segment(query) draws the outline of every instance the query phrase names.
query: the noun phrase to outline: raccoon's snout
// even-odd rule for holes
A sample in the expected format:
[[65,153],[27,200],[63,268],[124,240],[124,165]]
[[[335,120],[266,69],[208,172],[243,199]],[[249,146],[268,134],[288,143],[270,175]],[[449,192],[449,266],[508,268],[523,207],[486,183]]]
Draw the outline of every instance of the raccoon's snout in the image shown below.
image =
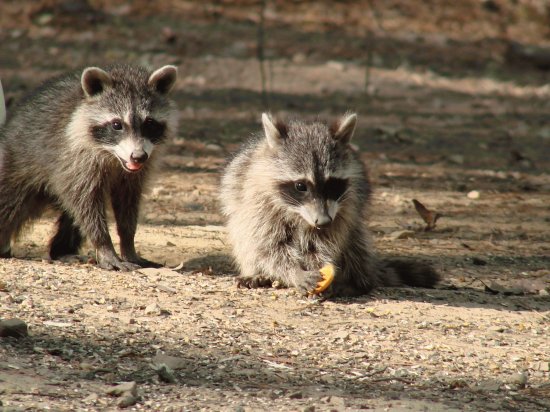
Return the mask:
[[328,227],[333,221],[333,217],[329,213],[325,204],[318,201],[316,204],[305,205],[300,208],[299,212],[302,217],[306,220],[309,225],[317,229],[324,229]]
[[130,158],[131,161],[138,164],[143,164],[148,158],[149,157],[147,153],[142,149],[138,150],[136,150],[131,153]]
[[329,225],[332,223],[332,219],[328,214],[324,214],[320,216],[318,216],[315,220],[315,224],[316,228],[320,229]]

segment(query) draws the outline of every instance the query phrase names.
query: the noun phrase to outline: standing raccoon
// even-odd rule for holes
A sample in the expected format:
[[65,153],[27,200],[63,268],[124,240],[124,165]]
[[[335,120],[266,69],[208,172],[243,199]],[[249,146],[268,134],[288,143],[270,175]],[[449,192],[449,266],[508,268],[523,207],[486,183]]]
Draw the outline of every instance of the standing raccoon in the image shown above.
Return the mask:
[[[57,232],[51,240],[49,250],[51,259],[78,252],[84,237],[88,238],[96,250],[98,266],[107,269],[132,270],[143,266],[159,266],[138,256],[134,244],[140,199],[144,185],[159,154],[157,147],[176,131],[177,124],[175,104],[167,96],[176,81],[177,69],[173,66],[165,66],[151,73],[140,67],[117,65],[104,69],[92,67],[60,77],[44,84],[23,101],[0,130],[0,257],[11,257],[11,243],[28,220],[38,217],[48,205],[62,212],[57,223]],[[110,199],[120,239],[120,257],[116,254],[108,229],[105,207]]]
[[229,164],[222,178],[221,200],[235,257],[241,273],[238,279],[238,286],[255,287],[271,285],[275,280],[283,286],[294,287],[304,294],[315,289],[318,282],[322,280],[319,269],[328,263],[335,266],[334,281],[325,293],[329,296],[353,296],[367,293],[376,287],[407,285],[425,287],[432,287],[440,277],[430,266],[419,262],[395,261],[380,261],[373,249],[365,220],[371,189],[365,167],[349,144],[356,126],[356,114],[348,114],[330,126],[318,122],[309,124],[299,121],[286,123],[275,121],[267,114],[262,114],[264,135],[251,140]]

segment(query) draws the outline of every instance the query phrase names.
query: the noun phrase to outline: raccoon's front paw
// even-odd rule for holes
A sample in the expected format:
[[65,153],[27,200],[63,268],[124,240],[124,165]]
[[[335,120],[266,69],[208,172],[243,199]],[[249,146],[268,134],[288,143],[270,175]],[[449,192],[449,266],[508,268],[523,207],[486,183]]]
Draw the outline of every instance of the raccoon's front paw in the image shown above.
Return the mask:
[[273,282],[268,278],[260,276],[254,276],[250,277],[246,276],[238,276],[236,279],[236,283],[238,288],[245,288],[252,289],[250,288],[271,287]]
[[110,270],[128,271],[132,271],[140,269],[141,267],[140,265],[130,262],[121,260],[116,257],[103,257],[98,260],[98,266],[103,269]]
[[303,295],[307,295],[311,292],[317,288],[319,282],[323,281],[323,278],[319,271],[302,271],[296,275],[294,283],[295,288]]

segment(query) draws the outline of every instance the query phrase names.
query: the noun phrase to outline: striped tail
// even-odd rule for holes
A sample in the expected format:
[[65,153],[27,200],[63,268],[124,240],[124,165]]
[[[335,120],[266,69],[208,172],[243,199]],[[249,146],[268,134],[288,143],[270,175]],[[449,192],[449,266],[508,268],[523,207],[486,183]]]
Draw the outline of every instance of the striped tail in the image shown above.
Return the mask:
[[[389,259],[387,260],[383,260],[382,264],[386,267],[393,269],[398,276],[399,283],[414,287],[431,288],[437,284],[441,279],[440,275],[431,265],[417,260],[395,259]],[[391,287],[395,285],[387,285]]]

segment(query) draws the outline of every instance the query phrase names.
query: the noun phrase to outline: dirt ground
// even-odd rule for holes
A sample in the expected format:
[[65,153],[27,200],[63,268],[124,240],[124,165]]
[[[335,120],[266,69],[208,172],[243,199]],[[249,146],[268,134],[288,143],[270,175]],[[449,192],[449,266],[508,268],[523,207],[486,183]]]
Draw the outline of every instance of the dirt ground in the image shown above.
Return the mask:
[[[550,242],[550,72],[507,58],[508,40],[548,47],[550,11],[542,2],[435,2],[266,2],[265,19],[266,92],[262,94],[260,68],[256,55],[259,6],[254,2],[123,2],[3,1],[0,7],[0,74],[10,106],[41,81],[70,68],[123,60],[149,65],[178,64],[180,75],[174,97],[180,108],[180,134],[169,144],[164,163],[145,199],[136,244],[143,257],[165,263],[167,267],[127,273],[102,271],[89,263],[94,254],[88,244],[77,257],[51,263],[44,257],[54,218],[50,213],[35,223],[14,246],[15,259],[0,260],[0,319],[18,318],[28,323],[29,338],[0,338],[0,401],[6,411],[43,410],[115,410],[120,399],[106,392],[121,381],[137,383],[137,401],[130,410],[319,411],[367,410],[416,411],[541,411],[550,409]],[[430,260],[445,278],[435,289],[382,289],[361,298],[322,301],[304,298],[287,289],[238,290],[217,197],[219,176],[225,161],[251,133],[258,131],[261,112],[267,109],[284,116],[333,118],[349,110],[358,111],[359,123],[354,142],[360,149],[373,177],[375,193],[369,221],[379,250],[385,255],[416,256]],[[443,215],[434,230],[426,231],[412,204],[414,198]],[[365,60],[371,64],[366,84]]]

